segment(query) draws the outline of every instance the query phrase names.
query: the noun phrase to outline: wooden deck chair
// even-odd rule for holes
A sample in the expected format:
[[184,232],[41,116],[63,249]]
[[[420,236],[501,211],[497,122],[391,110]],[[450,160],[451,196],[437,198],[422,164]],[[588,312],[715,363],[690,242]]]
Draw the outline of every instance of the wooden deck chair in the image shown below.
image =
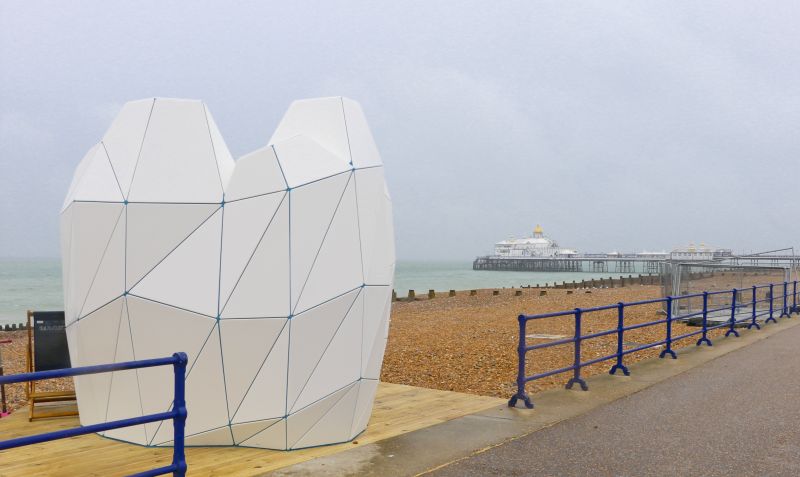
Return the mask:
[[[28,310],[27,315],[27,346],[26,363],[28,372],[43,371],[71,367],[66,337],[64,311],[40,312]],[[78,415],[77,408],[65,410],[61,408],[54,410],[36,413],[35,409],[37,404],[76,401],[76,395],[74,391],[36,391],[36,381],[30,381],[26,389],[29,407],[29,421],[35,419]]]

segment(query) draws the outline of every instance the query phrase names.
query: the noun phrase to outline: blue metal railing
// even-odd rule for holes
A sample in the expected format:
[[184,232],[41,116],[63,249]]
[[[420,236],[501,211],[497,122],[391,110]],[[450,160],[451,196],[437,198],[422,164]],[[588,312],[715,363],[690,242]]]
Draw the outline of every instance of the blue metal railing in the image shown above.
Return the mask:
[[170,357],[82,367],[61,369],[4,376],[0,376],[0,384],[8,384],[55,378],[68,377],[117,371],[172,365],[174,370],[174,403],[171,411],[80,427],[0,441],[0,450],[8,449],[71,437],[171,419],[174,426],[174,438],[173,459],[170,465],[135,474],[134,477],[157,476],[171,473],[175,476],[183,477],[186,473],[187,467],[184,450],[184,435],[187,412],[185,400],[185,378],[188,359],[184,352],[174,354]]
[[[608,372],[613,375],[619,370],[626,376],[631,373],[622,360],[625,355],[655,347],[664,347],[659,356],[678,358],[671,346],[676,341],[694,336],[701,335],[695,345],[713,345],[707,335],[710,330],[726,328],[725,336],[733,335],[738,337],[737,325],[760,329],[758,318],[767,316],[763,323],[777,322],[775,306],[776,299],[781,310],[778,318],[789,317],[793,313],[799,313],[797,281],[755,286],[750,288],[708,292],[666,297],[627,303],[621,302],[616,304],[533,315],[518,315],[519,329],[517,390],[507,404],[514,408],[520,399],[531,410],[534,406],[525,388],[527,382],[571,371],[572,376],[565,385],[570,390],[576,383],[584,390],[588,390],[588,385],[581,375],[581,368],[612,359],[616,360]],[[529,351],[570,344],[574,346],[573,361],[571,365],[549,370],[530,376],[526,376],[526,356]],[[574,318],[574,333],[572,337],[531,345],[527,345],[527,325],[528,321],[570,316]],[[587,340],[616,334],[616,352],[582,362],[582,343]],[[582,335],[582,323],[588,313],[616,310],[617,326],[613,329]],[[625,349],[624,332],[661,324],[665,325],[665,337],[661,340],[643,344]],[[625,310],[650,304],[664,304],[665,318],[658,320],[625,325]],[[700,330],[673,336],[673,322],[677,320],[688,320],[700,318]],[[690,311],[692,300],[701,302],[702,310],[680,315],[682,307]],[[709,314],[728,314],[727,320],[711,320],[715,324],[709,325]],[[726,303],[729,295],[731,304]],[[759,292],[765,297],[759,299]],[[717,302],[724,300],[722,306]]]

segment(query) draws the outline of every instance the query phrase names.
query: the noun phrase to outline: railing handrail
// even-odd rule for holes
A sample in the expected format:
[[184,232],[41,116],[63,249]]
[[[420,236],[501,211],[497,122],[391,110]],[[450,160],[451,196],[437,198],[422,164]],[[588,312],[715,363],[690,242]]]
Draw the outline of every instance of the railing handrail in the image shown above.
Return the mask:
[[[792,313],[799,313],[797,281],[785,281],[771,284],[754,285],[740,289],[734,288],[728,290],[712,291],[644,300],[545,313],[532,315],[522,314],[518,315],[519,329],[517,392],[509,401],[509,406],[514,407],[520,398],[528,408],[533,408],[533,404],[525,391],[525,384],[530,381],[573,370],[573,375],[566,385],[568,389],[578,383],[584,391],[589,389],[580,372],[582,367],[616,358],[616,362],[609,371],[611,375],[621,370],[625,375],[631,374],[622,361],[625,355],[657,346],[665,346],[659,357],[669,355],[674,359],[678,358],[672,348],[672,342],[702,334],[696,344],[712,345],[707,331],[728,326],[725,336],[733,335],[737,337],[736,325],[748,322],[747,328],[761,329],[757,318],[770,315],[763,323],[778,322],[774,316],[776,299],[780,300],[780,318],[790,317]],[[574,347],[574,360],[572,365],[549,370],[530,376],[525,375],[526,355],[530,351],[572,343]],[[565,316],[575,317],[574,336],[543,343],[528,345],[526,331],[528,321]],[[662,340],[648,343],[629,349],[623,349],[623,336],[626,331],[666,323],[666,337]],[[615,353],[581,362],[581,343],[585,340],[611,335],[617,333],[617,347]],[[581,334],[581,323],[583,314],[618,309],[616,328],[593,332],[585,335]],[[664,303],[666,317],[658,320],[625,325],[624,314],[626,309],[654,303]],[[672,337],[672,322],[685,319],[702,317],[702,329]],[[709,297],[731,293],[731,303],[722,307],[709,308]],[[712,326],[708,325],[709,313],[730,311],[730,318]],[[692,298],[702,298],[702,311],[691,312]],[[769,298],[758,299],[757,294],[760,289],[768,289]],[[769,311],[757,306],[769,301]],[[691,313],[681,315],[680,310],[684,305]],[[750,309],[746,317],[742,318],[741,309]],[[791,295],[792,303],[787,300]],[[776,293],[776,287],[781,294]]]
[[173,445],[173,460],[170,465],[135,474],[134,477],[154,476],[172,473],[175,476],[184,477],[187,469],[184,448],[184,435],[187,412],[185,400],[185,377],[188,358],[184,352],[178,352],[169,357],[81,367],[0,376],[0,384],[8,384],[56,378],[77,376],[169,365],[173,365],[174,375],[174,397],[172,410],[165,412],[79,427],[5,440],[0,440],[0,450],[8,449],[82,435],[172,419],[174,427]]

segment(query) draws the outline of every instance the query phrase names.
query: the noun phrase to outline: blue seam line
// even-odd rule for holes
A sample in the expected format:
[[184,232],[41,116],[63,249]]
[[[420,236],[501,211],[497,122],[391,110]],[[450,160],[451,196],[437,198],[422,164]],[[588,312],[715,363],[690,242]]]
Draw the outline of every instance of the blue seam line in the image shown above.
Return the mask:
[[336,217],[341,204],[347,191],[353,176],[351,173],[346,182],[326,229],[308,272],[303,284],[300,289],[297,299],[297,302],[292,305],[292,313],[294,313],[302,298],[306,286],[310,277],[314,271],[314,267],[316,263],[321,251],[324,246],[327,236]]
[[[229,423],[230,425],[239,411],[255,381],[260,373],[263,367],[284,331],[289,321],[287,318],[286,321],[276,335],[275,339],[270,346],[253,378],[245,391],[232,416],[230,416]],[[287,370],[287,376],[288,374],[288,368]],[[288,366],[288,359],[287,364]]]
[[[206,337],[200,349],[197,353],[194,359],[190,364],[186,372],[185,382],[188,382],[191,372],[203,351],[211,336],[217,324],[216,320],[215,323]],[[155,432],[151,441],[149,445],[152,445],[152,441],[154,440],[158,433],[162,425],[166,421],[159,421]],[[172,399],[167,407],[165,412],[169,411],[172,407],[174,403]]]
[[348,152],[350,160],[349,163],[352,167],[353,163],[352,151],[349,137],[349,133],[343,101],[343,99],[341,96],[339,97],[342,111],[343,122],[345,130],[346,138],[348,146]]
[[[128,323],[129,337],[131,344],[131,350],[133,355],[133,359],[136,360],[136,356],[135,349],[133,342],[133,335],[131,323],[131,317],[127,297],[124,298],[126,311],[126,315],[128,319]],[[139,374],[139,369],[135,369],[140,408],[140,416],[144,416],[143,405],[143,401],[141,395],[141,388]],[[149,444],[149,438],[147,434],[147,427],[144,423],[143,425],[141,425],[145,438],[145,442]]]
[[284,183],[288,189],[289,186],[278,155],[274,145],[270,145],[270,147],[275,155],[276,161],[280,171],[283,178]]
[[78,317],[80,318],[89,296],[91,293],[93,286],[98,274],[101,267],[107,251],[110,246],[113,239],[121,218],[124,208],[121,208],[117,217],[99,261],[91,282],[90,283],[80,309],[78,313]]
[[118,299],[126,295],[125,294],[116,296],[107,302],[86,314],[86,315],[80,317],[74,320],[65,326],[66,329],[85,319],[89,317],[93,314],[104,308]]
[[[287,439],[287,449],[298,443],[315,427],[337,406],[339,402],[343,400],[355,386],[358,381],[351,383],[328,395],[329,396],[337,392],[342,391],[342,394],[311,426],[307,428],[305,432],[297,439],[290,446]],[[302,410],[299,410],[292,414],[295,415]],[[287,430],[288,428],[288,419],[287,417]],[[345,390],[349,385],[350,389]],[[321,398],[318,402],[326,398]],[[302,409],[309,408],[307,406]]]
[[248,316],[243,317],[239,316],[240,317],[220,317],[220,321],[225,321],[248,320],[257,320],[276,319],[280,319],[285,320],[289,318],[285,316],[254,316],[246,317]]
[[362,283],[366,283],[365,269],[364,266],[365,259],[363,249],[362,237],[362,233],[360,225],[360,217],[361,213],[358,198],[357,176],[354,170],[353,179],[355,192],[356,210],[356,214],[358,231],[359,243],[359,247],[361,262],[362,279]]
[[[112,362],[115,363],[117,362],[117,350],[119,342],[119,334],[121,326],[122,319],[122,315],[124,310],[124,301],[121,301],[120,314],[117,327],[113,358],[112,357]],[[111,390],[113,386],[113,378],[117,371],[111,373],[109,382],[108,391],[106,398],[106,405],[104,421],[102,422],[108,422],[108,411],[110,402],[110,398]]]
[[128,189],[127,194],[123,194],[126,201],[130,195],[130,193],[138,166],[146,137],[147,132],[149,129],[149,125],[153,114],[154,108],[156,102],[156,98],[154,98],[152,103],[151,108],[143,134],[135,165],[131,176],[130,184],[128,184]]
[[239,198],[230,200],[226,200],[226,204],[230,204],[244,200],[256,198],[274,194],[283,193],[287,192],[285,188],[274,191],[267,192]]
[[154,270],[168,257],[187,240],[200,228],[214,216],[222,208],[217,203],[217,208],[207,217],[195,228],[190,232],[188,236],[183,239],[162,258],[148,271],[137,281],[129,287],[127,285],[127,276],[126,279],[126,290],[132,290],[136,286]]
[[125,200],[120,183],[112,163],[110,159],[110,156],[104,143],[101,139],[100,143],[102,146],[106,156],[109,166],[110,166],[119,190],[123,201]]
[[[288,241],[289,275],[288,286],[288,318],[287,355],[287,369],[284,386],[284,415],[288,414],[288,391],[289,371],[291,362],[290,358],[291,348],[291,335],[292,285],[293,276],[292,267],[292,226],[292,194],[289,192],[288,213],[288,225],[287,229]],[[284,428],[284,448],[287,448],[288,436],[288,421]],[[276,156],[277,159],[277,151]]]
[[234,437],[234,445],[238,446],[243,443],[261,433],[271,428],[286,418],[281,417],[277,417],[279,418],[274,418],[266,419],[234,424],[234,425],[238,425],[255,423],[264,421],[273,420],[268,426],[241,440],[237,442]]
[[354,291],[362,288],[362,286],[360,285],[353,288],[343,292],[333,297],[315,305],[309,308],[303,310],[295,315],[292,315],[292,319],[317,308],[339,298],[350,293]]
[[185,308],[180,307],[142,296],[133,293],[129,293],[128,296],[134,297],[154,303],[155,303],[175,309],[177,309],[189,313],[211,319],[216,321],[216,317],[206,314],[195,311]]
[[331,174],[327,176],[323,177],[307,182],[292,187],[292,190],[302,187],[308,186],[324,180],[332,178],[340,175],[352,173],[354,169],[350,168],[346,168],[348,169],[342,171]]
[[293,402],[292,403],[292,407],[296,404],[309,382],[314,373],[325,355],[331,344],[336,337],[344,322],[348,317],[353,306],[361,294],[362,289],[358,289],[354,298],[335,330],[316,362],[314,366],[300,389],[297,393]]
[[357,406],[361,395],[361,391],[362,385],[361,379],[360,377],[358,383],[357,381],[358,390],[356,393],[356,398],[354,399],[353,406],[352,410],[350,414],[351,415],[350,424],[350,430],[347,435],[349,439],[351,436],[356,419]]
[[[267,232],[281,208],[287,195],[286,193],[277,206],[266,226],[243,268],[240,274],[221,308],[218,312],[220,316],[227,306],[228,303],[235,292],[237,287],[246,271]],[[221,282],[220,284],[220,294],[221,292]]]
[[222,344],[222,336],[220,321],[221,309],[220,311],[221,291],[222,265],[223,242],[224,238],[225,210],[223,207],[222,211],[222,215],[220,235],[220,253],[218,275],[217,321],[216,325],[218,332],[219,346],[221,363],[222,377],[226,406],[226,414],[228,422],[228,429],[231,437],[231,441],[233,444],[233,433],[230,427],[230,408],[228,400],[227,383],[225,369],[224,356]]
[[225,194],[224,185],[221,176],[221,172],[219,168],[219,164],[215,149],[214,144],[213,138],[210,129],[210,123],[207,109],[206,105],[202,102],[200,102],[201,107],[202,107],[206,124],[212,151],[214,159],[215,167],[218,173],[218,179],[220,184],[221,190],[221,195],[224,201],[224,192]]

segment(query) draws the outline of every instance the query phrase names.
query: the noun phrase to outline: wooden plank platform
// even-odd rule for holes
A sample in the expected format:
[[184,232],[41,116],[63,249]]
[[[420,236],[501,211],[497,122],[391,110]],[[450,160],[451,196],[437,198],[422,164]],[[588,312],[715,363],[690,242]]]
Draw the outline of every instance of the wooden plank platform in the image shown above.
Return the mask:
[[[282,451],[229,447],[186,447],[189,476],[256,476],[272,470],[332,454],[430,426],[506,403],[503,399],[386,383],[380,383],[372,416],[367,430],[352,443],[348,443],[293,451]],[[151,448],[110,440],[94,434],[13,449],[0,452],[0,476],[102,476],[125,475],[165,465],[171,461],[172,448]],[[0,440],[79,426],[77,417],[38,420],[28,423],[26,410],[20,409],[7,418],[0,419]]]

